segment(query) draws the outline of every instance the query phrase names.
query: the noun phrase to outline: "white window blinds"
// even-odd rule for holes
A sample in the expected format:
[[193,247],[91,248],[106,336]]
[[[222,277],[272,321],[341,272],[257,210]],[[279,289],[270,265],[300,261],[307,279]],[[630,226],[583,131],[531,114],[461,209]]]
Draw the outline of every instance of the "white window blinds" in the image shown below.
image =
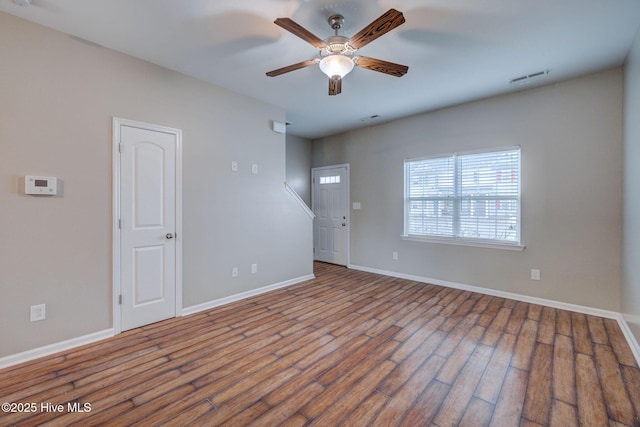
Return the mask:
[[465,153],[425,159],[409,160],[405,161],[405,234],[409,236],[435,237],[491,241],[512,244],[520,244],[520,148],[516,147],[502,150],[477,153]]

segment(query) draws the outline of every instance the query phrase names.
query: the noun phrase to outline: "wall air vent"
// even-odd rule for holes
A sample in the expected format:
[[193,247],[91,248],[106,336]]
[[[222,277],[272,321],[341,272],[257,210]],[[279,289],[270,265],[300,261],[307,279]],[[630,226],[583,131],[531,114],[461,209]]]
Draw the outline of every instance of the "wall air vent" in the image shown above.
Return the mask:
[[529,84],[536,80],[537,80],[549,74],[550,70],[541,71],[522,76],[514,78],[509,81],[509,84],[516,85],[524,85]]

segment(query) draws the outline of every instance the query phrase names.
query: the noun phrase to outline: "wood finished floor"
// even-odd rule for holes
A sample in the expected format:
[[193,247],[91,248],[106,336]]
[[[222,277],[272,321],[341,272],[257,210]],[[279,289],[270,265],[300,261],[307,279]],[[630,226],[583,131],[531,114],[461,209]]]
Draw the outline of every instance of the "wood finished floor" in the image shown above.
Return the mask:
[[[485,426],[633,426],[640,414],[640,371],[616,321],[501,298],[360,272],[326,264],[315,264],[317,279],[183,318],[177,318],[129,331],[116,337],[0,371],[0,402],[38,403],[37,413],[0,413],[0,425],[74,425],[277,426]],[[67,413],[67,403],[91,403],[91,412]],[[64,404],[64,413],[40,412],[41,403]]]

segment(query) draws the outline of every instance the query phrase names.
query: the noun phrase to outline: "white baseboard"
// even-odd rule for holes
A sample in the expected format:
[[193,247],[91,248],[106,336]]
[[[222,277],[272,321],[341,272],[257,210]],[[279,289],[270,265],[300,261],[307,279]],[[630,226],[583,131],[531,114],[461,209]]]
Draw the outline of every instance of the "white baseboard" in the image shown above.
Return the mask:
[[436,279],[383,270],[355,265],[350,265],[349,268],[362,271],[393,277],[426,283],[468,291],[530,303],[571,311],[612,319],[618,320],[620,313],[591,307],[524,295],[470,285]]
[[[501,291],[435,279],[355,265],[348,265],[351,269],[426,283],[474,292],[566,310],[613,319],[617,321],[624,335],[639,366],[640,366],[640,345],[631,331],[627,323],[627,316],[616,312],[562,302]],[[0,369],[33,360],[42,357],[112,337],[116,334],[113,328],[59,342],[8,356],[0,357]],[[271,291],[314,279],[314,275],[310,274],[264,287],[185,308],[181,312],[182,316],[196,313]]]
[[0,369],[29,361],[63,351],[112,337],[114,336],[114,328],[105,330],[78,337],[63,341],[40,347],[19,353],[3,357],[0,358]]
[[204,311],[223,305],[227,304],[254,296],[274,290],[289,286],[306,281],[311,280],[316,277],[312,274],[303,276],[267,286],[226,297],[210,301],[189,307],[183,308],[182,312],[182,316],[188,315]]
[[628,343],[639,366],[640,366],[640,346],[631,331],[624,317],[621,313],[607,310],[552,300],[485,288],[424,277],[356,265],[349,265],[348,268],[361,271],[436,285],[499,297],[565,310],[616,320],[620,327]]
[[640,345],[638,341],[632,332],[627,322],[632,322],[635,324],[640,324],[640,320],[635,316],[621,314],[617,320],[620,327],[624,335],[639,366],[640,366]]
[[[112,328],[106,330],[78,337],[52,344],[4,357],[0,357],[0,369],[15,365],[59,352],[67,350],[115,336],[115,330]],[[181,313],[182,316],[199,312],[218,306],[246,298],[273,290],[289,286],[316,278],[311,274],[282,282],[216,300],[183,309]]]

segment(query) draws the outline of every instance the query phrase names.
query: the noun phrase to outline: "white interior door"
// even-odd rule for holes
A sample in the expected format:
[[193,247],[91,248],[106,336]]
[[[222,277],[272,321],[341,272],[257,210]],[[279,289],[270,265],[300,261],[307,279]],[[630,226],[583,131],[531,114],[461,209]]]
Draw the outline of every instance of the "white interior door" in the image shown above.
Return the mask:
[[176,130],[167,130],[149,125],[120,122],[119,130],[120,183],[119,187],[120,275],[120,293],[118,297],[120,308],[120,330],[127,330],[176,316],[178,265],[178,219],[177,176],[180,141],[180,133]]
[[314,259],[320,261],[343,265],[347,265],[349,215],[348,208],[348,166],[341,166],[313,169],[313,191],[312,200],[313,210],[316,216],[314,223]]

